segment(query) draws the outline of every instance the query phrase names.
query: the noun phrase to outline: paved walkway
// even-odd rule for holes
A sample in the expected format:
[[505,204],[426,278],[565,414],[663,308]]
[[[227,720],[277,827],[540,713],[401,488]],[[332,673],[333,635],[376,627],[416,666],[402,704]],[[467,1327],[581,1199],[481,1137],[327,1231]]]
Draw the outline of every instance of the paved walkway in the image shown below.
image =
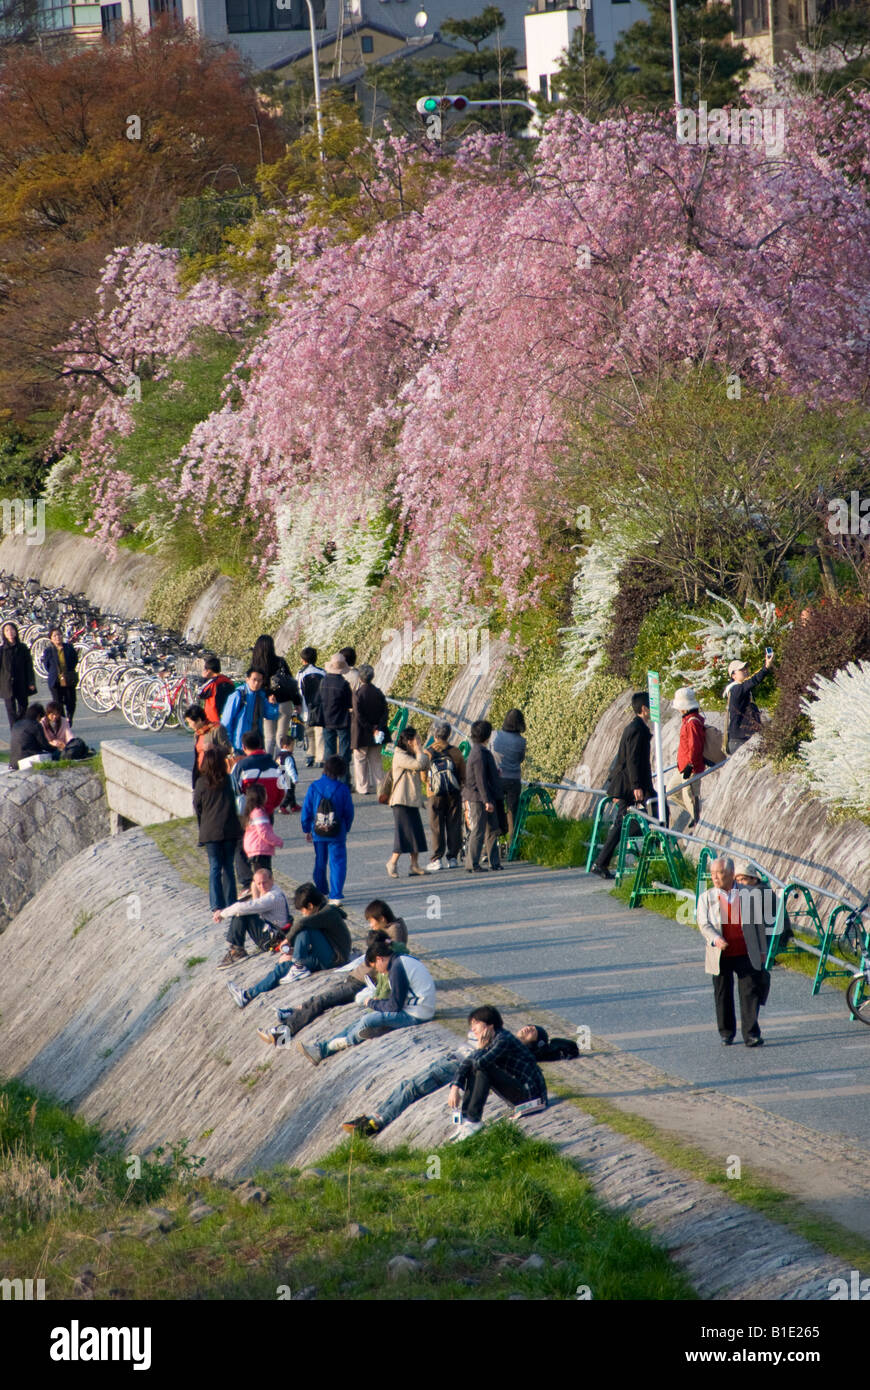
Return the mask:
[[[828,986],[812,999],[809,978],[777,967],[762,1024],[767,1045],[762,1049],[722,1048],[714,1023],[711,985],[704,973],[699,937],[693,929],[641,908],[631,912],[600,883],[579,870],[548,870],[518,862],[497,875],[468,876],[460,870],[392,881],[383,868],[392,846],[392,814],[373,798],[357,798],[357,820],[350,841],[346,906],[358,912],[373,896],[385,897],[405,918],[418,948],[464,967],[470,979],[489,979],[530,1005],[530,1016],[571,1028],[588,1025],[594,1038],[582,1090],[650,1120],[725,1161],[732,1154],[831,1217],[870,1236],[870,1078],[863,1069],[870,1056],[870,1031],[849,1020],[843,993]],[[191,755],[190,737],[181,733],[139,734],[117,716],[92,716],[83,711],[77,728],[92,744],[105,736],[126,736],[188,767]],[[288,846],[276,856],[276,870],[297,882],[310,877],[313,857],[294,816],[276,820]],[[303,791],[312,776],[299,762]]]

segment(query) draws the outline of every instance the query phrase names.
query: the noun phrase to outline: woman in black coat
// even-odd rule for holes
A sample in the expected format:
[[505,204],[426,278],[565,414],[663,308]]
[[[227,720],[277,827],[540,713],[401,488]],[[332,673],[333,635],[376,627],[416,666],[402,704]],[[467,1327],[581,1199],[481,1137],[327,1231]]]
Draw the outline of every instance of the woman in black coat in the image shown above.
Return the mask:
[[[358,669],[360,684],[352,695],[351,740],[356,788],[358,794],[376,793],[383,778],[382,744],[388,729],[389,719],[386,699],[382,691],[373,684],[374,670],[370,665],[362,664]],[[378,732],[382,737],[376,739]]]
[[10,621],[3,626],[3,639],[0,645],[0,698],[5,702],[10,730],[17,721],[25,716],[29,696],[36,693],[36,685],[30,649],[19,640],[19,628]]
[[238,815],[225,753],[211,746],[202,755],[200,770],[193,792],[193,803],[199,826],[199,845],[206,848],[209,861],[209,894],[212,911],[221,910],[235,902],[237,897],[234,869],[234,859],[237,841],[242,838],[242,830]]
[[64,641],[60,629],[54,628],[49,634],[51,644],[46,650],[44,660],[47,682],[52,702],[59,704],[72,726],[76,703],[76,689],[78,678],[76,670],[78,655],[73,644]]

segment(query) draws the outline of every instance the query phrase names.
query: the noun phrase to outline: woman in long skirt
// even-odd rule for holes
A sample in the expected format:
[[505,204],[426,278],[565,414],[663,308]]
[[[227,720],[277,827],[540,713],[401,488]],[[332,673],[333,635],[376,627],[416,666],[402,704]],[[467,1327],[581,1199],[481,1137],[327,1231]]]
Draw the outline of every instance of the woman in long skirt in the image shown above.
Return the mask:
[[429,766],[429,756],[424,752],[416,730],[409,725],[399,737],[394,753],[392,768],[393,784],[390,798],[395,828],[393,853],[386,866],[388,874],[392,877],[398,877],[397,867],[400,856],[406,853],[410,855],[410,875],[424,874],[418,863],[418,854],[428,849],[421,814],[423,799],[420,776]]

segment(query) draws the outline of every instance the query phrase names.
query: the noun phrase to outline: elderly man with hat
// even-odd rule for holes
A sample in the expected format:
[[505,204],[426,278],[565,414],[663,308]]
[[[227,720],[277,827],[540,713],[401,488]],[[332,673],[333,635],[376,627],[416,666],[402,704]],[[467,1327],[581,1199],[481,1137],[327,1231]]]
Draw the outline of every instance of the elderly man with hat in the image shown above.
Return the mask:
[[728,672],[731,682],[725,689],[727,716],[727,754],[732,754],[762,728],[760,712],[752,697],[752,693],[764,678],[773,664],[773,655],[765,655],[764,666],[753,675],[749,674],[748,664],[740,659],[733,660],[729,665]]
[[723,856],[712,861],[710,868],[713,886],[699,897],[697,907],[697,925],[708,946],[707,972],[712,975],[717,1025],[723,1045],[732,1045],[736,1031],[733,981],[737,980],[742,1038],[747,1047],[756,1047],[763,1044],[758,1021],[758,1010],[767,1000],[771,978],[765,968],[768,940],[763,914],[747,889],[736,885],[734,861],[729,857]]
[[684,780],[678,794],[690,818],[688,829],[692,829],[700,817],[700,797],[690,779],[705,770],[704,747],[706,728],[694,690],[688,686],[677,690],[673,698],[673,706],[682,713],[682,718],[677,757],[677,766]]

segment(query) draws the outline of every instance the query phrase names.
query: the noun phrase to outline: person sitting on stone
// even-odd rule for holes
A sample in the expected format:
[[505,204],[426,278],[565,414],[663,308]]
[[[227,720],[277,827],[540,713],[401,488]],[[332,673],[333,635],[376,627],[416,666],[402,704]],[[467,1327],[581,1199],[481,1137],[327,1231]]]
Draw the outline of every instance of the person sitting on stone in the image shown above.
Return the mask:
[[230,924],[227,934],[228,949],[218,968],[226,968],[247,957],[244,941],[248,933],[258,950],[270,950],[277,935],[294,922],[286,894],[275,883],[271,870],[261,868],[256,871],[253,878],[250,897],[213,912],[213,920],[217,922],[229,920]]
[[[341,1127],[345,1132],[362,1134],[370,1137],[380,1132],[412,1104],[448,1084],[455,1075],[457,1067],[472,1050],[466,1047],[456,1049],[430,1063],[428,1067],[408,1080],[403,1080],[390,1094],[379,1110],[343,1123]],[[517,1031],[516,1038],[529,1049],[537,1063],[577,1058],[580,1053],[574,1040],[548,1037],[547,1031],[540,1025],[528,1024]]]
[[[345,1006],[354,1002],[366,986],[374,987],[376,983],[374,967],[366,964],[364,955],[344,969],[339,968],[334,972],[326,989],[311,997],[299,1006],[276,1008],[278,1023],[271,1027],[258,1029],[258,1035],[265,1043],[275,1046],[285,1045],[300,1031],[330,1009]],[[382,933],[375,931],[369,933],[365,948],[375,944],[387,944],[394,955],[408,955],[407,945],[399,941],[392,941]]]
[[366,964],[375,966],[379,976],[385,977],[386,997],[377,997],[377,990],[365,1000],[371,1003],[371,1008],[339,1034],[324,1042],[299,1045],[301,1051],[316,1066],[329,1056],[360,1043],[371,1035],[370,1030],[392,1030],[418,1025],[435,1017],[436,985],[426,966],[414,957],[397,955],[392,949],[392,943],[378,942],[369,947],[366,953]]
[[279,947],[280,958],[272,970],[252,988],[242,989],[233,982],[228,982],[228,990],[239,1008],[243,1008],[259,995],[275,988],[286,978],[290,984],[313,973],[345,964],[349,959],[351,943],[345,912],[340,908],[329,904],[312,882],[298,886],[294,896],[294,907],[299,914],[298,920],[285,933]]
[[469,1014],[469,1025],[476,1042],[476,1049],[458,1066],[447,1102],[453,1109],[461,1109],[461,1119],[453,1141],[462,1141],[481,1128],[484,1108],[491,1089],[515,1109],[512,1115],[516,1118],[545,1109],[548,1097],[545,1080],[529,1048],[505,1028],[499,1010],[490,1006],[480,1006]]
[[32,703],[27,707],[23,717],[13,723],[10,734],[9,768],[14,771],[19,769],[20,763],[35,757],[41,757],[43,761],[56,761],[60,756],[59,751],[48,743],[41,720],[45,719],[46,711],[42,703]]

